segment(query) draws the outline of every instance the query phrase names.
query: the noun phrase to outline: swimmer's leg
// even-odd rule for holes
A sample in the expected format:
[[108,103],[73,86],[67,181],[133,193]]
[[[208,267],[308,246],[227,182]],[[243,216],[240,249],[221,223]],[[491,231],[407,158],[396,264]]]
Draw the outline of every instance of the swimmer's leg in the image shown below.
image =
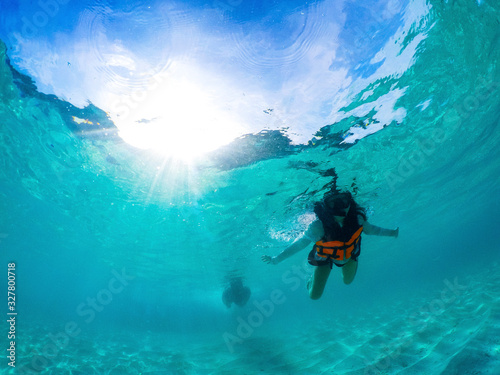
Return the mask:
[[358,265],[358,261],[355,261],[351,259],[342,267],[343,280],[345,284],[349,284],[352,283],[355,277],[357,271]]
[[330,273],[331,269],[329,265],[323,265],[321,266],[317,266],[311,278],[308,283],[308,287],[309,293],[310,298],[316,300],[320,298],[323,292]]

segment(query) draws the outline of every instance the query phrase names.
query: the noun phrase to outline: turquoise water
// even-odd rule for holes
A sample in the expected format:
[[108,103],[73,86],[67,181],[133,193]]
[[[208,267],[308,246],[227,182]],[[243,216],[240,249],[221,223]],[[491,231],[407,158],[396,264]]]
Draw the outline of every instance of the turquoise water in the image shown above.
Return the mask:
[[[497,1],[448,1],[398,3],[390,22],[362,13],[353,2],[338,3],[345,25],[336,36],[336,58],[327,69],[344,71],[346,79],[335,96],[322,98],[339,110],[324,115],[324,122],[294,122],[295,115],[282,110],[276,123],[290,124],[288,133],[269,125],[190,162],[127,145],[106,115],[111,110],[72,102],[63,86],[49,86],[51,78],[36,74],[8,34],[0,52],[1,87],[0,254],[2,268],[15,261],[16,287],[15,370],[4,357],[0,366],[4,373],[88,374],[500,374],[500,318],[498,220],[500,209],[499,57],[500,11]],[[333,178],[327,172],[334,167],[340,187],[354,191],[357,201],[368,210],[370,222],[388,228],[400,227],[399,239],[364,236],[358,273],[353,285],[343,286],[338,269],[333,271],[322,299],[310,301],[305,285],[313,268],[306,263],[308,249],[275,266],[262,263],[261,254],[277,255],[314,219],[312,208]],[[227,16],[225,28],[233,21],[245,30],[231,33],[236,51],[233,62],[251,77],[260,75],[262,89],[286,90],[294,63],[309,58],[308,39],[315,39],[314,31],[293,34],[295,52],[287,56],[276,46],[281,35],[263,33],[252,51],[239,37],[257,32],[243,16],[250,9],[266,23],[282,23],[285,35],[296,25],[285,16],[301,10],[321,25],[317,9],[291,5],[280,14],[279,8],[247,2]],[[227,308],[222,302],[222,292],[233,277],[241,277],[253,293],[245,306]],[[8,322],[4,322],[3,349],[9,349]],[[265,79],[280,67],[280,84]],[[72,116],[102,125],[76,124]],[[330,108],[307,103],[323,114]],[[298,91],[313,95],[315,85]],[[312,66],[324,66],[320,54]],[[273,116],[281,109],[270,107],[265,109]],[[314,81],[315,69],[303,73]],[[369,18],[358,24],[355,15]],[[200,7],[195,18],[209,10]],[[89,87],[82,81],[82,93]]]

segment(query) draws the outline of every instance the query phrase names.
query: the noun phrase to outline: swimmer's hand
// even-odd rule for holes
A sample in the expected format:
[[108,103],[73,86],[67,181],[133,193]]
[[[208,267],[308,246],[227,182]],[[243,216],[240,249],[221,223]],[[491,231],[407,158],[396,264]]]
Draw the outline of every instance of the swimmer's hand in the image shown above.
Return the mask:
[[394,230],[393,231],[393,237],[397,238],[399,235],[399,227],[398,227]]
[[262,259],[263,262],[270,264],[278,264],[277,257],[272,257],[268,255],[262,255],[261,259]]

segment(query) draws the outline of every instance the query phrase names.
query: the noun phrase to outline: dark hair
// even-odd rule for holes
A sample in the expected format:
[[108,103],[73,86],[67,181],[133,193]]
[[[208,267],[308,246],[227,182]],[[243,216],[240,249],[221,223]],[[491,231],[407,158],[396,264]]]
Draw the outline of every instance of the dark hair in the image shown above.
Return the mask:
[[[325,239],[329,241],[336,240],[347,241],[352,234],[359,226],[358,215],[362,216],[366,221],[366,214],[364,209],[355,202],[350,192],[328,192],[323,197],[322,201],[315,203],[314,211],[320,221],[322,222],[325,234]],[[331,207],[326,204],[327,201],[347,206],[350,205],[350,207],[345,218],[343,226],[341,227],[334,218],[334,215],[337,207]]]

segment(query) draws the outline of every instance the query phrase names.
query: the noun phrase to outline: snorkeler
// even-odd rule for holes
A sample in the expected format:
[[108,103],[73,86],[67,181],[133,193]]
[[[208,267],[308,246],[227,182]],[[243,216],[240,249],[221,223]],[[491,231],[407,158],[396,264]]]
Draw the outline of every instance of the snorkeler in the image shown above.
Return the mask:
[[241,307],[245,305],[250,298],[251,292],[249,288],[243,285],[242,279],[239,277],[235,277],[230,280],[230,284],[224,291],[222,297],[223,302],[229,309],[233,303]]
[[306,247],[312,242],[316,242],[308,257],[309,264],[317,267],[307,285],[311,299],[319,299],[323,292],[333,265],[342,268],[343,280],[346,285],[352,283],[356,274],[361,247],[361,232],[371,235],[399,237],[399,228],[394,230],[381,228],[373,225],[368,222],[364,211],[354,200],[350,192],[342,192],[332,191],[325,194],[322,201],[315,203],[314,211],[318,219],[312,222],[304,234],[295,240],[293,244],[276,256],[263,255],[262,260],[267,263],[277,264]]

